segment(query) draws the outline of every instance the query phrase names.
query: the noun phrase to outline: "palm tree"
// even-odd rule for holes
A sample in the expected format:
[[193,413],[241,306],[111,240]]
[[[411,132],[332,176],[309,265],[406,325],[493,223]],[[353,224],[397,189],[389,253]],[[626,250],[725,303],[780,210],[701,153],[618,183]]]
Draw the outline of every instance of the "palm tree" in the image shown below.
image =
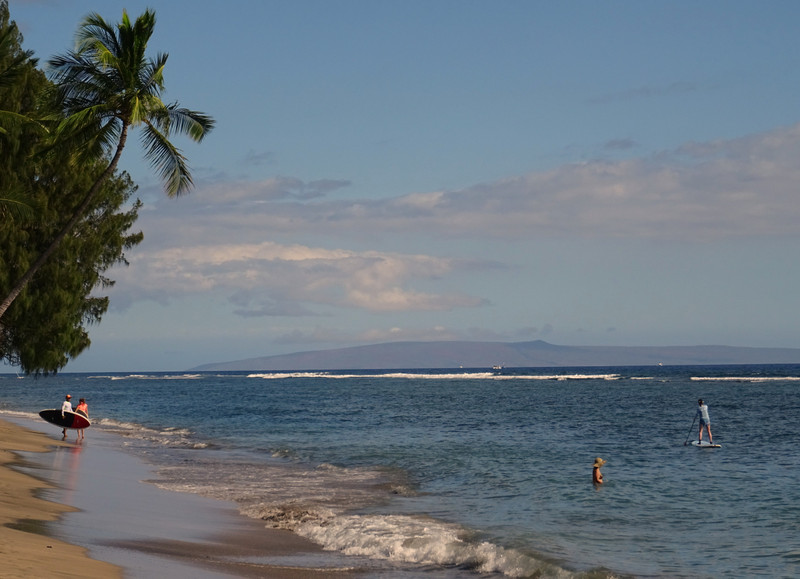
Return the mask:
[[199,143],[214,126],[214,120],[205,114],[162,102],[160,95],[164,89],[163,71],[168,55],[159,53],[154,59],[147,59],[145,52],[155,25],[155,13],[148,9],[132,23],[124,9],[121,22],[114,27],[96,13],[89,14],[78,28],[76,50],[50,59],[57,106],[64,116],[53,132],[57,143],[81,143],[72,150],[98,158],[101,154],[111,157],[108,166],[87,192],[82,202],[51,244],[21,278],[0,305],[0,317],[91,206],[93,199],[105,181],[114,173],[127,140],[129,129],[140,128],[146,156],[163,179],[167,196],[175,197],[188,192],[193,183],[184,155],[168,140],[172,133],[182,133]]

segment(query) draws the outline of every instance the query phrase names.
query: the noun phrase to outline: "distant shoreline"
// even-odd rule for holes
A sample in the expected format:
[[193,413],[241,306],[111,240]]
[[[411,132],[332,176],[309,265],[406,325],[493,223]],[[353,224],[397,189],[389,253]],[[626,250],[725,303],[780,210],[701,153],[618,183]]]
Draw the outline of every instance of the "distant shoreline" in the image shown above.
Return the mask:
[[428,369],[461,368],[473,369],[500,366],[504,368],[648,366],[762,364],[800,364],[800,348],[762,348],[715,345],[683,346],[561,346],[538,340],[526,342],[473,342],[467,341],[397,342],[260,357],[198,365],[186,371],[298,371]]

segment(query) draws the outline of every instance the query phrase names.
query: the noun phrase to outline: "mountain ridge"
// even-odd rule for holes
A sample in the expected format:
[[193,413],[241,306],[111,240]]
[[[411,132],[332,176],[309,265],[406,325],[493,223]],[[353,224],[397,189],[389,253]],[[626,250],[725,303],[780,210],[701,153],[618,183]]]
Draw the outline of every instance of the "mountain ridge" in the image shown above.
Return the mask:
[[298,371],[321,370],[375,370],[441,368],[526,367],[616,366],[669,365],[785,364],[800,363],[800,348],[766,348],[713,345],[675,346],[564,346],[536,340],[520,342],[446,341],[417,341],[391,342],[342,348],[299,352],[204,364],[189,369],[193,371]]

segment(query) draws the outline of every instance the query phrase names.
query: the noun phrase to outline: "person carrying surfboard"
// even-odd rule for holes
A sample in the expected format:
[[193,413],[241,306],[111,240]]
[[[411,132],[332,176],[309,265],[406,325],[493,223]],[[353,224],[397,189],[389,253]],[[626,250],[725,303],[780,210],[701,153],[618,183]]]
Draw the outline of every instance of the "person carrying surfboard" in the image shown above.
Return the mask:
[[[64,418],[64,412],[72,412],[73,410],[71,402],[71,395],[67,394],[64,401],[61,408],[62,418]],[[64,428],[62,432],[65,439],[67,435],[67,428]]]
[[699,420],[699,437],[698,442],[702,445],[703,433],[704,426],[708,432],[709,444],[713,444],[713,441],[710,426],[711,421],[708,410],[708,406],[704,403],[703,399],[698,399],[698,409],[696,415]]
[[[78,406],[76,407],[75,412],[81,414],[87,418],[89,417],[88,410],[88,405],[86,402],[85,398],[80,398]],[[79,439],[85,438],[84,429],[78,429],[78,435]]]

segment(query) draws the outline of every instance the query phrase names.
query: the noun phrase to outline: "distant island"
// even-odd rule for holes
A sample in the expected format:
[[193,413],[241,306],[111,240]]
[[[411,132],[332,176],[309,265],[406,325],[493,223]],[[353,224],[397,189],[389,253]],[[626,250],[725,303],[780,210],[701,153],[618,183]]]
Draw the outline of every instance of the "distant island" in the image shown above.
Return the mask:
[[206,364],[192,368],[191,371],[300,371],[323,370],[371,370],[452,368],[535,367],[678,365],[781,364],[800,364],[800,348],[755,348],[714,345],[700,346],[562,346],[537,340],[522,342],[488,342],[466,341],[397,342],[269,356]]

